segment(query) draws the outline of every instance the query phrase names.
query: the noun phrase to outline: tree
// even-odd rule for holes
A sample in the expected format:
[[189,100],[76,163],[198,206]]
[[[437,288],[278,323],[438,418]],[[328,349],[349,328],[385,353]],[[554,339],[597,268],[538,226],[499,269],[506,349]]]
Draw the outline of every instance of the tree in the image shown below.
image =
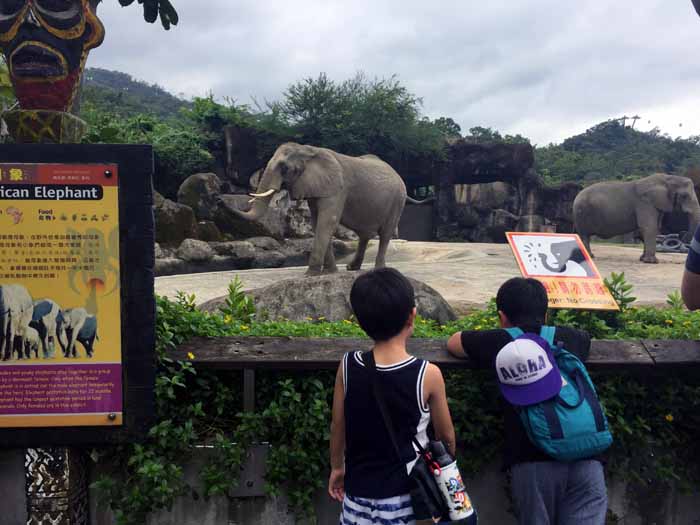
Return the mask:
[[440,117],[434,121],[434,125],[444,134],[446,138],[461,138],[461,128],[452,118],[446,117]]

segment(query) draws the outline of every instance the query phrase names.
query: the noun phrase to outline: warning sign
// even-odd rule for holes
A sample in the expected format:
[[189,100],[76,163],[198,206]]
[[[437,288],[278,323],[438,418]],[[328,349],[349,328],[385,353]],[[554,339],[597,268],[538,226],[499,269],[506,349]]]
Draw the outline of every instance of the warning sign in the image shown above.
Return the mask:
[[523,276],[535,278],[542,282],[548,292],[549,306],[553,308],[566,308],[612,310],[619,310],[618,306],[604,283],[594,263],[577,234],[523,233],[507,232],[507,238]]

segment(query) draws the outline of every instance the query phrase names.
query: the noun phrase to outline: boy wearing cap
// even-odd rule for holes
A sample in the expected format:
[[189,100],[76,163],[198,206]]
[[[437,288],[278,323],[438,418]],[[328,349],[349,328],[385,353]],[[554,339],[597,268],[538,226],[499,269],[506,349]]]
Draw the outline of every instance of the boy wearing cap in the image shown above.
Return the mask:
[[[501,328],[497,330],[459,332],[451,336],[447,346],[450,353],[461,358],[468,358],[479,367],[495,370],[498,383],[504,399],[504,469],[511,472],[511,490],[520,525],[604,525],[607,508],[607,494],[601,458],[591,458],[567,463],[557,461],[548,456],[531,442],[516,411],[518,406],[538,403],[559,393],[563,380],[548,344],[538,335],[545,324],[548,301],[546,291],[541,283],[534,279],[514,278],[505,282],[499,289],[496,300]],[[565,349],[585,361],[590,351],[590,338],[587,333],[567,327],[554,327],[554,341],[563,343]],[[515,341],[507,331],[508,328],[519,328],[528,335]]]

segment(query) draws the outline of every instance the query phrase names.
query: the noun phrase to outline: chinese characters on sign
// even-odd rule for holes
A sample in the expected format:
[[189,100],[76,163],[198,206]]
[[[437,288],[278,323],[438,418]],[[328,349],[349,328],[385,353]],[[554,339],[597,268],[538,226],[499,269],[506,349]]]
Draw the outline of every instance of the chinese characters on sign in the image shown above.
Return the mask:
[[507,238],[523,276],[535,278],[542,282],[548,293],[550,308],[566,308],[612,310],[618,310],[618,306],[600,276],[596,267],[577,234],[521,233],[507,232]]
[[115,165],[0,164],[0,427],[94,426],[122,424],[122,394],[118,204],[118,173]]

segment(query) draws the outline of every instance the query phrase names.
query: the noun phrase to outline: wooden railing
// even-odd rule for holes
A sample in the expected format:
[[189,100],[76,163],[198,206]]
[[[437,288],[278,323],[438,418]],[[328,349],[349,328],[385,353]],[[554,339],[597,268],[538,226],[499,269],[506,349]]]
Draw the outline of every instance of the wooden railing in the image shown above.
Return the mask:
[[[345,352],[369,349],[372,343],[367,339],[267,337],[225,337],[209,338],[197,337],[182,345],[170,355],[176,359],[187,360],[189,352],[195,356],[193,361],[196,368],[206,370],[244,370],[244,408],[249,411],[254,409],[255,386],[255,369],[292,370],[335,369]],[[636,371],[646,374],[663,373],[700,372],[700,341],[676,340],[593,340],[591,346],[590,356],[586,364],[589,369],[597,371]],[[446,353],[445,340],[433,339],[410,339],[408,346],[409,352],[417,357],[428,360],[443,368],[473,368],[473,364],[467,359],[458,359]]]

